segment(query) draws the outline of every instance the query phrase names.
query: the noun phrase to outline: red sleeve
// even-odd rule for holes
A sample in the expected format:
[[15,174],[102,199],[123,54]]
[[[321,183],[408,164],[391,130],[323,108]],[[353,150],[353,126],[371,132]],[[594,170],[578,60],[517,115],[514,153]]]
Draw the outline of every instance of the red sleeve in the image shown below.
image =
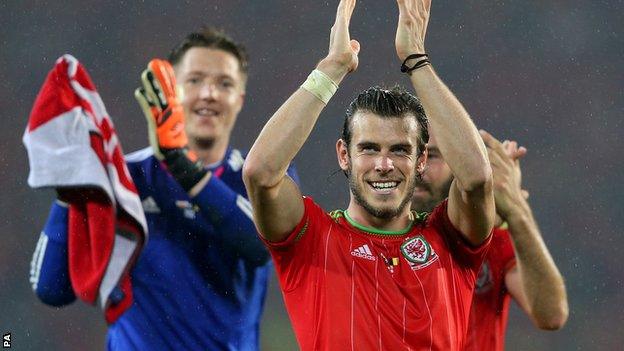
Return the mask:
[[509,270],[515,266],[516,262],[515,257],[515,253],[511,239],[510,232],[506,229],[499,228],[494,229],[492,236],[493,236],[490,252],[490,256],[491,264],[497,265],[504,276]]
[[488,250],[489,245],[491,241],[492,234],[481,244],[477,246],[470,244],[459,230],[455,228],[448,216],[448,199],[446,199],[435,208],[428,218],[428,222],[432,227],[436,228],[443,237],[454,259],[461,264],[477,271],[479,268]]
[[287,292],[299,286],[307,276],[311,267],[318,261],[321,254],[322,236],[328,230],[323,230],[331,220],[321,207],[317,204],[309,197],[303,197],[304,205],[304,215],[299,223],[283,241],[279,242],[269,242],[263,239],[273,258],[278,277],[283,290]]

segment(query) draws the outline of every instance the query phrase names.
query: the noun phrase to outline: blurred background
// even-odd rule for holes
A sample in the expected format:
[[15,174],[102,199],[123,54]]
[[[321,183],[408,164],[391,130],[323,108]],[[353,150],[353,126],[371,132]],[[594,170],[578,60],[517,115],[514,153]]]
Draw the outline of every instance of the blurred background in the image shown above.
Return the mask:
[[[516,139],[530,151],[523,161],[524,184],[531,194],[530,201],[550,250],[566,279],[571,312],[566,328],[557,332],[538,332],[514,304],[507,334],[507,350],[620,350],[624,342],[624,268],[620,262],[624,254],[624,158],[621,151],[624,113],[624,2],[619,0],[483,1],[434,0],[426,47],[436,70],[467,108],[477,125],[498,137]],[[205,24],[221,27],[247,46],[251,60],[246,102],[233,135],[233,146],[247,150],[268,118],[301,83],[327,51],[329,31],[334,19],[337,1],[118,1],[32,1],[0,0],[0,109],[4,126],[0,128],[0,234],[0,333],[12,332],[13,349],[36,350],[104,350],[106,326],[100,310],[79,302],[61,310],[48,307],[37,301],[28,283],[29,262],[53,196],[52,192],[27,187],[28,163],[21,139],[31,107],[44,78],[60,55],[71,52],[87,67],[116,125],[126,153],[147,146],[146,125],[132,94],[149,59],[163,56],[188,33]],[[393,45],[398,11],[394,0],[359,0],[353,17],[350,34],[362,44],[359,69],[343,82],[296,161],[305,193],[312,195],[328,210],[347,207],[348,195],[346,181],[338,170],[334,148],[346,106],[357,92],[375,84],[409,84],[408,78],[401,74]],[[273,280],[262,325],[263,350],[297,350],[278,287]]]

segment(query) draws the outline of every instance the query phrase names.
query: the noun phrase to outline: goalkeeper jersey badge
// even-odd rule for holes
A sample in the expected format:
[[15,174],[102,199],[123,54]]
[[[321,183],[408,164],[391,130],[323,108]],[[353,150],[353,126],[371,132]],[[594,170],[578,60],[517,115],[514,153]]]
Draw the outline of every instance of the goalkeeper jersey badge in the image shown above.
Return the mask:
[[406,239],[404,243],[401,246],[401,252],[413,270],[418,270],[427,267],[439,258],[431,246],[422,235],[418,235],[418,236]]

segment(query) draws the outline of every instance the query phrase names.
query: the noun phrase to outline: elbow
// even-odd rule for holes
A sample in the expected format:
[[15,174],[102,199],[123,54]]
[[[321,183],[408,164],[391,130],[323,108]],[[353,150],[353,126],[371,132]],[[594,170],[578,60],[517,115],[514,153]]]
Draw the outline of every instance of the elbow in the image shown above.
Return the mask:
[[483,192],[489,189],[493,189],[493,184],[492,171],[488,163],[487,165],[470,173],[468,176],[460,180],[461,189],[467,192]]
[[242,174],[244,183],[247,188],[270,188],[276,184],[275,177],[276,172],[270,169],[268,165],[260,159],[256,158],[247,158],[243,166]]
[[62,307],[70,304],[74,302],[76,298],[72,291],[62,291],[56,292],[51,289],[47,289],[34,289],[35,294],[40,301],[47,305],[55,307]]
[[563,303],[557,308],[542,316],[535,316],[534,323],[537,328],[544,330],[551,331],[555,331],[560,329],[564,326],[567,321],[569,313],[567,303]]
[[68,275],[60,273],[58,274],[45,274],[45,271],[44,274],[40,276],[39,274],[30,276],[30,281],[32,289],[35,294],[40,301],[47,305],[55,307],[61,307],[70,304],[76,300],[76,297],[71,286]]

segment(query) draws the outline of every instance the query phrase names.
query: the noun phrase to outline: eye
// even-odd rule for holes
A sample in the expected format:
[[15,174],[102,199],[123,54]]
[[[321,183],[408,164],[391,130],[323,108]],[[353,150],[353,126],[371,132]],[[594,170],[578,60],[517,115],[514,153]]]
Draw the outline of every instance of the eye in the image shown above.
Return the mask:
[[360,149],[360,151],[361,153],[371,155],[369,154],[374,154],[378,151],[376,147],[372,146],[368,145],[370,146],[362,146]]
[[229,80],[223,80],[219,82],[219,86],[223,89],[226,90],[231,89],[235,87],[235,83],[233,81]]
[[193,85],[196,85],[201,83],[202,79],[199,77],[189,77],[186,81],[186,83]]
[[391,146],[390,150],[392,154],[399,156],[406,156],[411,154],[412,153],[412,149],[413,148],[408,145],[396,145],[392,147]]
[[405,148],[396,148],[398,149],[394,149],[392,152],[397,155],[406,155],[410,152]]

